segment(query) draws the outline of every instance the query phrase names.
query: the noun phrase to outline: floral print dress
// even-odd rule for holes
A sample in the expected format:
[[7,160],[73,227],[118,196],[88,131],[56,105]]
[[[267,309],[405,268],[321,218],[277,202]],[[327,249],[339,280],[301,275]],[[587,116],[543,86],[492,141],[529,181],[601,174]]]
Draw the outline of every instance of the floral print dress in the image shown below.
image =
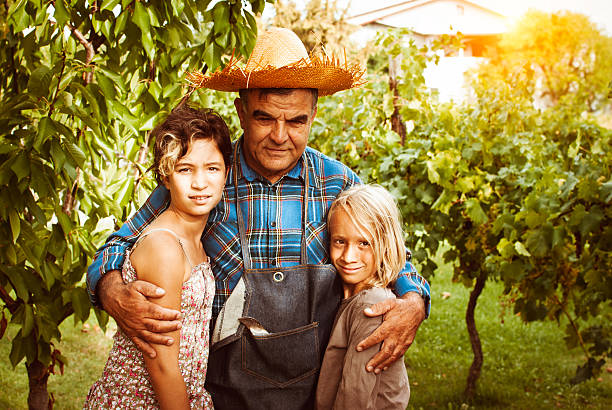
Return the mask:
[[[181,301],[182,325],[180,333],[179,366],[186,385],[191,409],[214,409],[210,395],[204,388],[209,350],[209,324],[212,314],[212,305],[215,289],[214,278],[209,261],[193,266],[190,278],[183,283]],[[111,408],[115,409],[124,408],[154,409],[159,407],[142,354],[119,327],[114,336],[114,343],[101,377],[91,388],[84,405],[85,409]],[[127,283],[137,280],[136,272],[130,262],[128,249],[122,271],[123,281]],[[158,229],[147,231],[140,237],[134,246],[145,236]],[[160,229],[174,234],[174,232],[164,229]],[[182,248],[182,241],[177,237]]]

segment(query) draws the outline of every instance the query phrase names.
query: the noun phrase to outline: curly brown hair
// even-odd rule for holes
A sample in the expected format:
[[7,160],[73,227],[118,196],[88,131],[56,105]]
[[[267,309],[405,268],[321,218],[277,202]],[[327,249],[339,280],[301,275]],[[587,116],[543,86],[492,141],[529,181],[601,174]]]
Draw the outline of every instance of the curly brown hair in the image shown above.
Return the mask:
[[187,153],[192,142],[196,139],[209,139],[215,142],[223,157],[226,169],[229,169],[231,162],[232,146],[228,127],[220,115],[213,110],[208,108],[196,109],[182,103],[170,113],[163,123],[159,125],[151,133],[155,140],[154,151],[154,161],[152,167],[157,181],[161,184],[165,178],[173,172],[176,162]]

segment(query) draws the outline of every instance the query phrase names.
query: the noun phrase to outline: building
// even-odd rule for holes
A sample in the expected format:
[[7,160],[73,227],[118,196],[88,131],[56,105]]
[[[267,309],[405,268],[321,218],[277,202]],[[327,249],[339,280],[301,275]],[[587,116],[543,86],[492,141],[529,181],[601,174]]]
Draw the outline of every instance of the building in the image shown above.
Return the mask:
[[389,28],[409,28],[417,46],[430,45],[443,35],[456,35],[459,31],[463,37],[465,48],[457,52],[441,52],[438,64],[430,63],[424,73],[426,84],[429,88],[438,91],[440,101],[460,101],[466,98],[468,91],[465,86],[464,73],[482,62],[488,47],[494,46],[500,34],[507,30],[508,20],[502,14],[466,0],[410,0],[406,1],[398,1],[393,4],[349,17],[346,22],[362,27],[352,37],[356,43],[363,45],[373,38],[377,31]]

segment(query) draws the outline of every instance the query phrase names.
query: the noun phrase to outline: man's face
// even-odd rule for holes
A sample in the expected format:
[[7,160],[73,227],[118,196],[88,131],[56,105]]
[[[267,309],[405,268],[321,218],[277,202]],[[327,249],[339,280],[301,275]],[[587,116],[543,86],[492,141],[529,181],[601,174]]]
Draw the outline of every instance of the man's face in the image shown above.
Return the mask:
[[260,90],[255,89],[249,92],[246,107],[238,97],[234,102],[244,134],[244,153],[247,164],[259,174],[274,183],[294,167],[305,149],[310,129],[316,113],[316,106],[313,110],[313,96],[309,90],[297,89],[286,95],[278,94],[261,95]]

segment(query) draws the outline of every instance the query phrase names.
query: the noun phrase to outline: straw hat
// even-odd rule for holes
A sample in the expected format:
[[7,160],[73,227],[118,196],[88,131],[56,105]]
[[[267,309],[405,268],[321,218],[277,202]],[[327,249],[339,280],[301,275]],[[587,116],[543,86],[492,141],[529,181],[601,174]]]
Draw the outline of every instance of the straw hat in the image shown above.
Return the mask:
[[187,78],[188,82],[195,88],[207,88],[222,91],[237,91],[241,89],[260,88],[316,88],[321,96],[330,95],[338,91],[356,87],[365,83],[362,79],[365,72],[357,63],[346,63],[346,56],[342,64],[338,58],[309,56],[302,42],[294,32],[285,28],[271,28],[259,35],[251,55],[244,68],[238,67],[236,61],[232,59],[224,69],[217,71],[209,76],[196,72],[188,73]]

